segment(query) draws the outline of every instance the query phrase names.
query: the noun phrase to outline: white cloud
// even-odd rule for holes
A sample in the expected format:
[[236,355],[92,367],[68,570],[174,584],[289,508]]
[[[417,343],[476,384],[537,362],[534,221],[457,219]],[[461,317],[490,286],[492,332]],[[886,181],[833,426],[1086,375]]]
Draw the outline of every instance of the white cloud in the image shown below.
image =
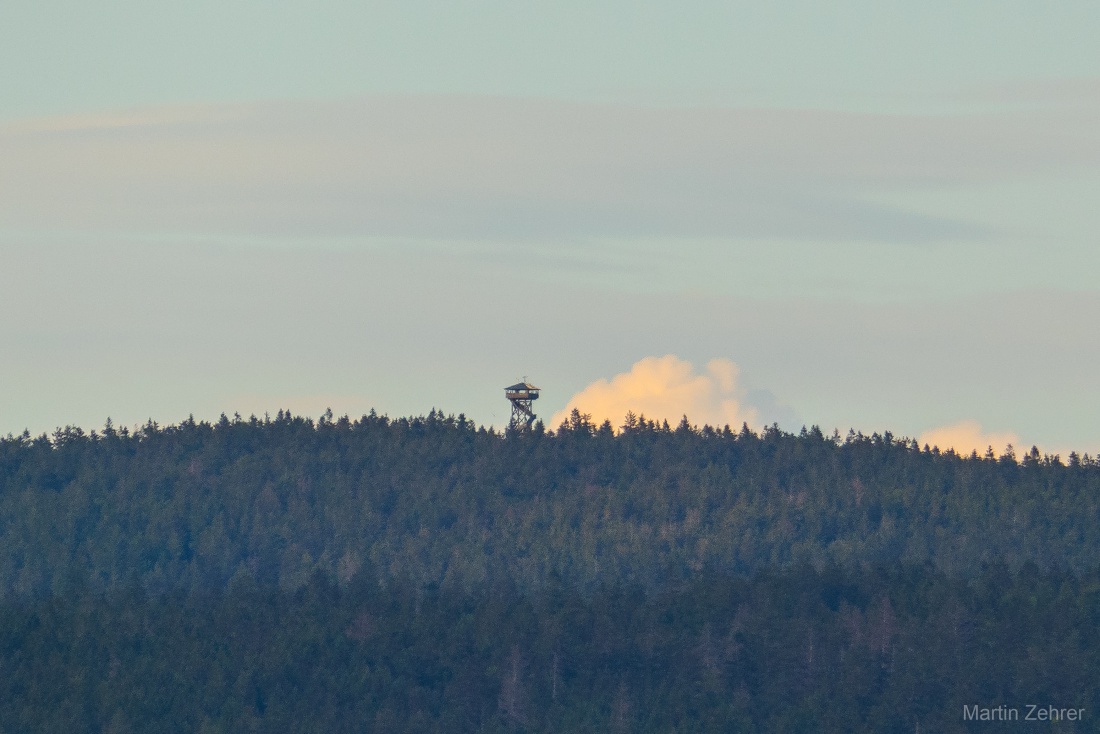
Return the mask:
[[756,424],[758,411],[742,402],[738,365],[727,359],[715,359],[708,362],[702,371],[696,371],[694,365],[673,355],[647,357],[635,363],[628,372],[618,374],[610,379],[597,380],[573,396],[565,407],[550,419],[549,426],[556,427],[575,409],[590,416],[597,424],[607,419],[615,426],[620,426],[628,412],[645,416],[646,420],[667,421],[674,426],[685,414],[693,424],[719,426],[728,424],[735,428],[745,423]]
[[1010,432],[984,432],[980,422],[973,420],[965,420],[954,424],[932,429],[921,434],[918,440],[918,444],[938,447],[942,450],[953,449],[961,455],[968,455],[973,451],[977,451],[979,455],[984,455],[988,448],[992,447],[995,453],[1000,455],[1009,443],[1019,450],[1020,446],[1020,436]]

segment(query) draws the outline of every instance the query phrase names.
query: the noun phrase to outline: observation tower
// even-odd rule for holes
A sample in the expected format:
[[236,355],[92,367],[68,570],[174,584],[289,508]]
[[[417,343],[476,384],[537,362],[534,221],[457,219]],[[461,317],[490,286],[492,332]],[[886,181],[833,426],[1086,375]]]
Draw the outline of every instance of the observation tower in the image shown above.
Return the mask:
[[511,418],[509,424],[509,429],[516,431],[525,431],[529,429],[536,419],[532,406],[533,401],[539,398],[539,388],[527,382],[525,377],[523,382],[504,388],[507,399],[511,402],[512,406]]

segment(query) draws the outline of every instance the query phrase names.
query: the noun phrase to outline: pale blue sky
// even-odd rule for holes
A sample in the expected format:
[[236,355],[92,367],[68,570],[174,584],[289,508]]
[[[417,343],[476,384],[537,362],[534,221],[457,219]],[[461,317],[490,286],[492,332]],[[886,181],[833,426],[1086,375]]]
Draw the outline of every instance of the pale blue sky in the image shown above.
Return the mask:
[[1033,82],[1095,78],[1100,57],[1096,42],[1100,13],[1094,2],[1039,2],[1032,0],[902,2],[883,0],[816,2],[536,2],[402,0],[398,2],[196,0],[186,3],[145,0],[89,2],[7,2],[0,10],[0,87],[6,117],[167,104],[342,97],[376,94],[475,94],[656,103],[854,107],[875,109],[973,103],[978,93]]
[[[420,413],[436,407],[500,425],[507,413],[499,388],[525,374],[545,389],[541,412],[549,416],[589,383],[626,371],[643,357],[675,354],[700,366],[715,357],[741,365],[740,395],[766,420],[912,435],[968,420],[1050,450],[1100,451],[1100,393],[1095,387],[1100,309],[1100,7],[1094,3],[477,3],[203,2],[9,3],[0,7],[0,317],[0,433],[139,421],[270,410]],[[529,339],[511,336],[516,320],[534,323]]]

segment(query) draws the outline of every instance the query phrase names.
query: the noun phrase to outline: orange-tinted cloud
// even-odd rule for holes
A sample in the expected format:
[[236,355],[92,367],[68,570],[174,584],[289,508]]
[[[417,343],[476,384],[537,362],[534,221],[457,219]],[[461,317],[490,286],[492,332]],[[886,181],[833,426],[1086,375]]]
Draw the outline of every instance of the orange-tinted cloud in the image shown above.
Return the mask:
[[556,428],[575,407],[582,413],[589,414],[597,424],[608,418],[614,426],[620,426],[628,412],[645,416],[647,420],[667,421],[675,426],[685,414],[693,424],[738,427],[743,423],[756,424],[757,412],[742,402],[738,383],[739,367],[728,359],[715,359],[707,363],[703,370],[697,372],[693,364],[671,354],[661,357],[647,357],[635,363],[628,372],[594,382],[572,397],[564,409],[550,418],[549,425]]
[[965,420],[958,423],[933,429],[922,433],[918,439],[919,445],[938,446],[941,450],[954,449],[958,454],[967,455],[976,450],[981,456],[989,447],[993,447],[995,453],[1000,454],[1009,443],[1019,448],[1021,438],[1012,432],[984,433],[979,422],[972,420]]

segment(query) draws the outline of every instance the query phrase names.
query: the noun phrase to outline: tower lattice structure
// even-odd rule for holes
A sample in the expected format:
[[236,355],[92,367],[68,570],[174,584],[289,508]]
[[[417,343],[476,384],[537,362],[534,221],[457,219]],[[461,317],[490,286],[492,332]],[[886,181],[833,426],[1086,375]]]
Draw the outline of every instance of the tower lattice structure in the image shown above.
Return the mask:
[[525,377],[524,381],[505,388],[506,397],[511,402],[512,408],[509,429],[516,431],[526,431],[534,424],[536,417],[532,405],[533,401],[539,398],[539,388],[527,382]]

